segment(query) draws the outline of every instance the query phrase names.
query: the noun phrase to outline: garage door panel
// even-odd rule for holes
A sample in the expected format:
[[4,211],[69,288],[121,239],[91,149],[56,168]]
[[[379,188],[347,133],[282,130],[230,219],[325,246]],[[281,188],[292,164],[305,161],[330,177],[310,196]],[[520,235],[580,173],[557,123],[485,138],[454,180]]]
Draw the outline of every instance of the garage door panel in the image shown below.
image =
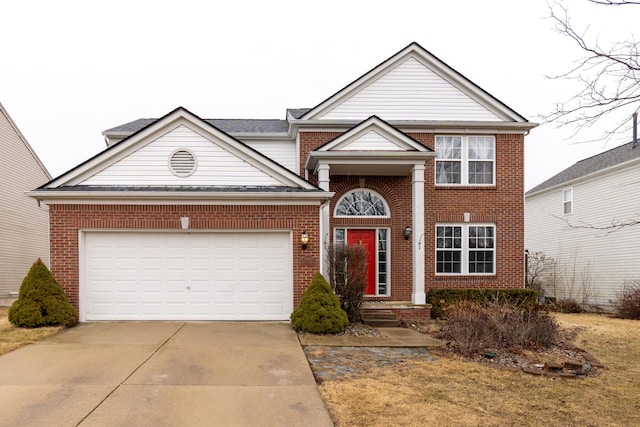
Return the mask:
[[85,232],[84,237],[84,251],[82,255],[84,274],[81,308],[86,313],[85,320],[191,320],[287,320],[292,310],[292,296],[291,239],[289,233],[250,232],[244,233],[181,233]]

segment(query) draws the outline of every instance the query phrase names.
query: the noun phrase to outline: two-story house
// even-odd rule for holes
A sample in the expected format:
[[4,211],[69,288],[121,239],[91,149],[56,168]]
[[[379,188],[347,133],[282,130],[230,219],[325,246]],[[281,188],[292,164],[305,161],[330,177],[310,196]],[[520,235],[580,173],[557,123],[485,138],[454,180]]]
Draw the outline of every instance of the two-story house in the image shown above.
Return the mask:
[[[140,119],[105,131],[108,149],[30,193],[49,206],[51,230],[51,268],[84,320],[123,319],[204,319],[287,320],[316,271],[326,272],[326,250],[334,243],[363,244],[369,255],[366,300],[402,303],[396,307],[421,307],[431,287],[520,288],[524,283],[524,136],[536,126],[416,43],[412,43],[312,108],[288,109],[283,120],[204,119],[180,107],[157,119]],[[400,317],[420,317],[420,310],[396,310]]]
[[526,248],[530,253],[542,252],[551,260],[540,272],[541,283],[546,297],[558,300],[573,300],[587,309],[611,309],[611,302],[617,299],[625,286],[640,280],[640,265],[635,262],[635,251],[640,241],[640,225],[622,226],[640,221],[640,192],[636,191],[640,185],[640,146],[631,142],[580,161],[536,186],[526,193]]

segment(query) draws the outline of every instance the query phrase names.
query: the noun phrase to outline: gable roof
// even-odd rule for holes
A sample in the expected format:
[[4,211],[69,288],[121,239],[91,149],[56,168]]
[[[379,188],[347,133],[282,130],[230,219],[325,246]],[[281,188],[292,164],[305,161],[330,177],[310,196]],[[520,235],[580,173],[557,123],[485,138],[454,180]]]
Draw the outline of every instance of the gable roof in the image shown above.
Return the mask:
[[[413,138],[376,116],[372,116],[314,150],[309,152],[305,165],[305,170],[314,171],[321,162],[328,163],[336,174],[346,174],[347,169],[351,173],[362,172],[361,168],[364,164],[369,171],[374,170],[376,175],[400,175],[407,174],[416,165],[435,157],[436,153]],[[371,169],[371,165],[376,165],[376,169]]]
[[[226,150],[269,175],[280,183],[282,187],[295,187],[311,191],[322,191],[316,186],[305,180],[289,170],[204,120],[182,107],[178,107],[163,117],[148,124],[125,139],[115,144],[73,169],[43,185],[37,190],[54,190],[66,186],[83,186],[83,182],[122,159],[127,157],[155,139],[165,134],[171,127],[175,128],[179,125],[190,125],[201,134],[216,140]],[[108,183],[104,186],[105,191],[110,187]],[[185,181],[183,187],[190,185]],[[260,186],[256,186],[253,190],[258,190]],[[213,188],[207,187],[210,192]],[[201,184],[195,185],[202,188]]]
[[4,115],[7,121],[15,133],[25,146],[35,161],[38,166],[43,172],[47,179],[52,179],[50,174],[38,156],[22,133],[6,110],[0,102],[0,114]]
[[386,75],[395,68],[410,58],[414,59],[446,81],[470,98],[474,100],[503,121],[529,123],[528,120],[503,103],[418,44],[413,42],[365,74],[303,114],[299,119],[306,120],[318,119],[365,88]]
[[567,184],[578,179],[609,168],[640,158],[640,146],[633,147],[633,142],[631,142],[606,151],[597,155],[581,160],[531,189],[525,194],[528,196],[559,185]]
[[410,151],[433,152],[433,151],[416,140],[385,121],[374,115],[363,121],[342,134],[329,141],[315,150],[321,152],[349,149],[350,144],[367,133],[374,132],[395,146],[397,151]]
[[[288,132],[289,124],[288,120],[270,119],[203,119],[204,121],[226,133],[281,133],[285,134]],[[142,118],[106,130],[101,133],[104,135],[113,135],[128,136],[159,120],[156,118]]]

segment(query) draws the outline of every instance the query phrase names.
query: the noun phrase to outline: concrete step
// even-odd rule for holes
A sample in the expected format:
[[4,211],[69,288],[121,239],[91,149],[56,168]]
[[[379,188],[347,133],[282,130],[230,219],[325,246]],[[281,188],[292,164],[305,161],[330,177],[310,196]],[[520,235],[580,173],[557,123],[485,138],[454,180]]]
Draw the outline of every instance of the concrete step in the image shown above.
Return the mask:
[[395,314],[391,310],[381,309],[370,309],[361,311],[361,316],[363,323],[372,327],[395,327],[400,325],[400,322],[396,318]]
[[363,322],[364,324],[375,328],[390,327],[396,327],[400,326],[400,322],[396,319],[374,319],[370,318],[366,319],[363,318]]
[[361,310],[361,317],[364,318],[390,319],[396,319],[396,317],[394,313],[390,310]]

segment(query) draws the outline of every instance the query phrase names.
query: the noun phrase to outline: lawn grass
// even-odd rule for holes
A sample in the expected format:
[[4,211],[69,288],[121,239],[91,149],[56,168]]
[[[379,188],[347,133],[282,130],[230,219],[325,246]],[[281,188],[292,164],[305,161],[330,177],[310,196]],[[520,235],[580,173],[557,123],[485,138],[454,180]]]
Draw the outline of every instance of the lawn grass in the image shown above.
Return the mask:
[[574,343],[595,356],[608,367],[599,371],[598,375],[584,379],[553,379],[486,366],[449,356],[440,356],[435,362],[412,362],[409,368],[401,365],[376,369],[366,378],[348,377],[324,382],[319,388],[336,426],[550,426],[621,426],[640,425],[640,322],[592,314],[557,314],[556,318],[563,328],[580,328]]
[[9,322],[7,316],[8,312],[8,308],[0,308],[0,355],[7,353],[25,345],[30,344],[54,334],[63,329],[63,326],[46,327],[27,329],[29,328],[20,328],[13,325]]

